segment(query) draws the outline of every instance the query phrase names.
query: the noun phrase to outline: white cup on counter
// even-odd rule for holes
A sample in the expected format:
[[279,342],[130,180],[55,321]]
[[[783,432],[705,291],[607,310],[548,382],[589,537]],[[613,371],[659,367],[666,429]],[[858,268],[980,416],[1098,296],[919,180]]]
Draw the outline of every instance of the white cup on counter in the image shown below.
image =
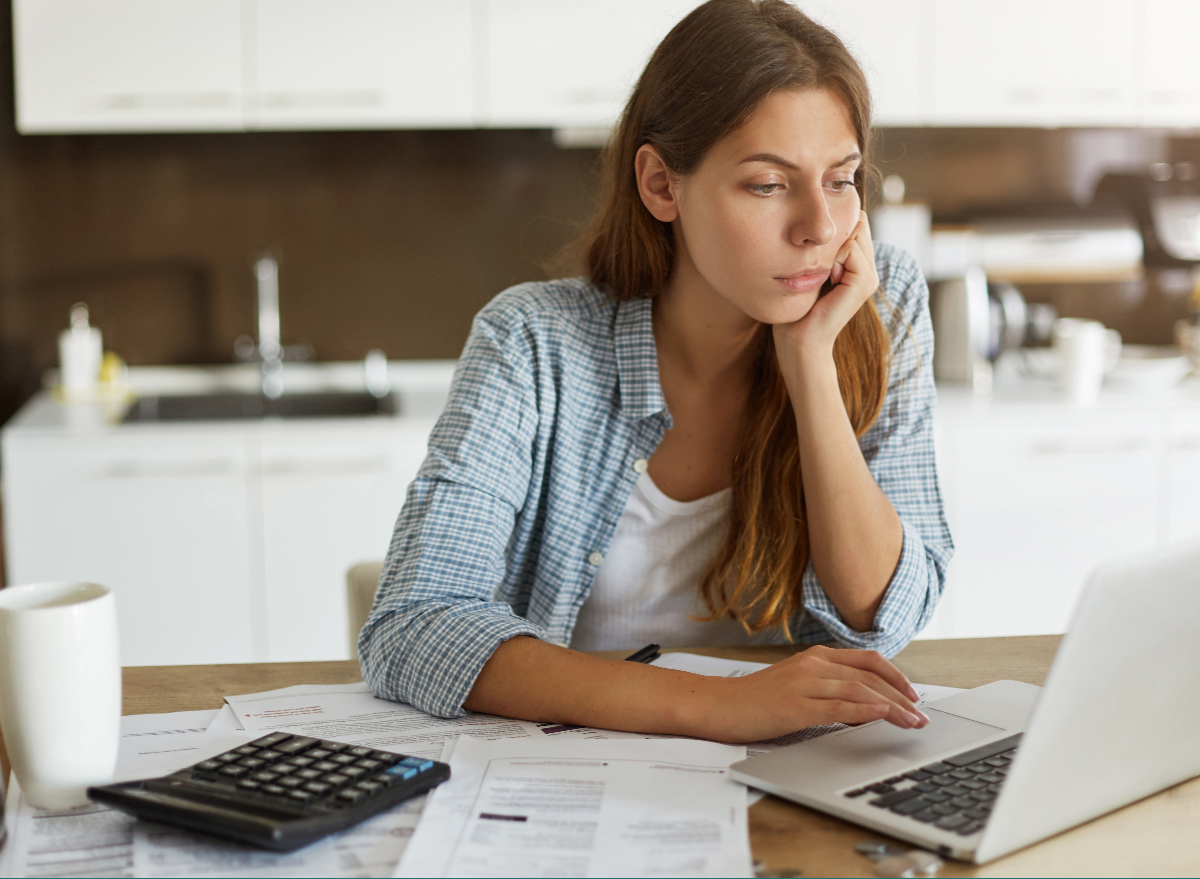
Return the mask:
[[1089,405],[1097,400],[1105,374],[1114,366],[1120,355],[1121,337],[1117,331],[1108,329],[1098,321],[1073,318],[1060,318],[1053,324],[1053,344],[1058,357],[1060,387],[1071,402],[1077,405]]
[[112,780],[116,764],[121,710],[121,677],[115,599],[108,587],[85,582],[50,582],[8,587],[0,591],[0,725],[14,773],[32,806],[58,810],[87,804],[86,787]]

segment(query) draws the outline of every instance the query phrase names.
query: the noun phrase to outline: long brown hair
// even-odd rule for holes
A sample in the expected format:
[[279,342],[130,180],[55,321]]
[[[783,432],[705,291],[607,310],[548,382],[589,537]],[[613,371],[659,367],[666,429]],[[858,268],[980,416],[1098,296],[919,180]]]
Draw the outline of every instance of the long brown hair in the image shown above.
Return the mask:
[[[783,0],[709,0],[681,20],[657,47],[632,94],[605,156],[604,189],[599,212],[581,242],[590,279],[619,300],[653,296],[667,285],[676,257],[672,226],[653,218],[640,199],[635,172],[635,154],[644,143],[655,147],[671,173],[682,179],[694,171],[715,143],[747,122],[764,99],[780,90],[828,88],[840,95],[847,105],[863,159],[854,181],[861,196],[869,167],[870,97],[864,74],[839,38]],[[710,612],[706,619],[732,617],[752,633],[776,627],[790,638],[790,623],[802,609],[801,578],[810,556],[797,433],[792,409],[769,332],[764,332],[756,365],[748,421],[733,460],[731,512],[726,540],[704,576],[699,590]],[[874,307],[868,303],[857,312],[836,339],[833,353],[843,402],[857,436],[861,436],[878,416],[888,386],[890,340]]]

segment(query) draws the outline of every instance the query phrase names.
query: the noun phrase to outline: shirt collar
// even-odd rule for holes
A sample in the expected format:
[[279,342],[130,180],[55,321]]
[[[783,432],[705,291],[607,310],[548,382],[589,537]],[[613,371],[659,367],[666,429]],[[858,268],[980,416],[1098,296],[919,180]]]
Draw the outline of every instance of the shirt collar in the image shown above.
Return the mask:
[[639,420],[667,409],[659,378],[656,343],[653,335],[652,312],[653,299],[638,298],[618,303],[615,325],[615,343],[619,380],[621,409],[631,420]]

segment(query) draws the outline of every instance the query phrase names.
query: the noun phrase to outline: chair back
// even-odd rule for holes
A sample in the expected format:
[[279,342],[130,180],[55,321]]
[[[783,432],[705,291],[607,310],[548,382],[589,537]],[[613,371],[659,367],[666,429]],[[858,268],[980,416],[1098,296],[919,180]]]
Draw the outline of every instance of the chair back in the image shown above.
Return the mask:
[[346,578],[348,609],[348,633],[351,658],[358,659],[357,640],[370,612],[382,570],[383,562],[376,560],[357,563],[347,571]]

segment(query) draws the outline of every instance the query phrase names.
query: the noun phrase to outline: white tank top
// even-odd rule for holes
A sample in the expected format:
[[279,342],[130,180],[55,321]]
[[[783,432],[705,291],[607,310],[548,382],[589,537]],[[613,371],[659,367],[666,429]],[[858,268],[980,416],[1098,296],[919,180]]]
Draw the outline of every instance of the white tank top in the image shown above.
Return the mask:
[[578,650],[635,650],[653,642],[665,647],[731,646],[773,642],[770,633],[749,637],[739,623],[728,619],[701,623],[688,617],[707,613],[697,592],[704,573],[723,542],[730,501],[730,489],[690,502],[675,501],[662,493],[647,473],[642,473],[629,497],[608,550],[598,570],[590,593],[580,610],[569,646]]

